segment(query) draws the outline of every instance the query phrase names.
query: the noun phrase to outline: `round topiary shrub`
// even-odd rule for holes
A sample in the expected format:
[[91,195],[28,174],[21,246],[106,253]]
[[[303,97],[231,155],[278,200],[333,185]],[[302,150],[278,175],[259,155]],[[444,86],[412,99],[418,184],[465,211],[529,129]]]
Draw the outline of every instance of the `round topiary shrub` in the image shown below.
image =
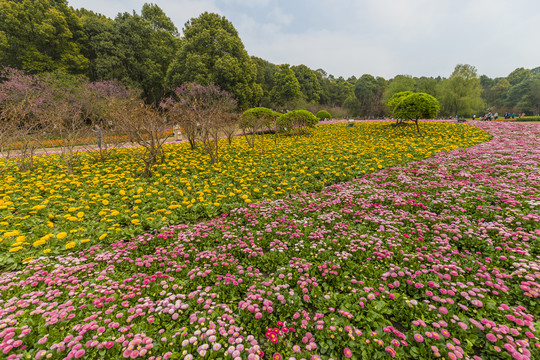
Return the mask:
[[268,108],[262,107],[255,107],[247,110],[242,114],[239,126],[244,131],[248,130],[252,131],[256,131],[266,127],[269,127],[271,123],[282,114]]
[[329,121],[332,117],[330,113],[328,111],[324,110],[321,110],[317,112],[316,116],[319,120],[323,120],[328,119]]
[[306,110],[294,110],[280,116],[276,121],[276,129],[280,132],[288,132],[296,136],[302,134],[307,133],[307,128],[315,126],[319,120],[314,114]]

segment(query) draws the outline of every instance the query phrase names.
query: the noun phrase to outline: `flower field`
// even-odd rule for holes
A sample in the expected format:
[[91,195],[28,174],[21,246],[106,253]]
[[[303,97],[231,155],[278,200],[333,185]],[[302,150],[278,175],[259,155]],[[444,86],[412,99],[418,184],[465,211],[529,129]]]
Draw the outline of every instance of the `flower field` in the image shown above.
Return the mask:
[[322,125],[317,127],[311,136],[296,141],[291,138],[281,138],[275,145],[272,137],[266,136],[265,145],[250,149],[243,138],[235,138],[231,146],[223,139],[220,164],[210,165],[208,157],[199,151],[192,151],[186,143],[165,145],[168,158],[165,164],[154,166],[155,177],[144,179],[137,176],[141,166],[128,149],[118,150],[114,157],[104,162],[95,161],[95,156],[84,155],[71,176],[65,175],[57,154],[36,159],[37,167],[33,172],[21,173],[13,169],[0,175],[0,267],[13,266],[44,254],[56,255],[78,250],[100,243],[124,239],[169,225],[195,221],[201,218],[209,218],[239,206],[281,198],[288,194],[322,189],[324,185],[344,181],[387,167],[428,157],[435,153],[473,145],[488,139],[489,134],[474,127],[437,123],[425,123],[426,137],[415,136],[412,130],[403,131],[390,128],[386,122],[365,124],[350,128],[343,124]]
[[[92,239],[87,249],[70,248],[60,255],[29,260],[20,271],[2,273],[0,280],[0,354],[8,359],[277,359],[540,359],[540,170],[540,124],[482,123],[477,125],[493,134],[493,140],[463,149],[464,143],[446,141],[459,131],[470,132],[467,141],[480,140],[484,133],[467,126],[431,122],[427,144],[405,135],[392,138],[382,123],[348,129],[342,126],[321,127],[317,129],[335,137],[312,135],[320,142],[317,154],[314,143],[297,144],[295,150],[260,153],[250,166],[243,163],[217,170],[192,163],[199,175],[188,173],[188,163],[178,163],[175,176],[162,174],[134,197],[143,185],[133,178],[116,180],[118,169],[108,172],[98,164],[91,165],[93,174],[109,187],[88,195],[71,195],[75,202],[95,197],[89,208],[104,200],[121,205],[139,199],[139,207],[159,196],[172,200],[164,184],[183,177],[194,190],[215,179],[217,190],[236,180],[228,191],[242,190],[252,202],[195,225],[173,225],[155,234],[143,234],[130,240],[110,230],[106,239],[119,236],[108,245]],[[312,192],[299,192],[307,185],[316,187],[342,178],[359,177]],[[63,186],[75,193],[76,185],[65,182],[55,189],[64,197]],[[80,193],[94,177],[79,175]],[[174,210],[183,210],[177,219],[190,219],[180,200]],[[23,183],[24,177],[12,175],[9,186]],[[25,190],[24,184],[8,195],[13,199]],[[57,246],[71,234],[66,226],[64,239],[50,238]],[[213,195],[223,206],[239,204]],[[433,157],[400,165],[410,153],[411,159]],[[233,149],[238,154],[250,151],[240,146]],[[44,175],[33,183],[52,181]],[[254,186],[268,195],[255,195]],[[438,141],[433,130],[443,133]],[[227,170],[229,178],[218,177]],[[98,219],[89,226],[101,226]],[[283,160],[294,157],[292,165]]]

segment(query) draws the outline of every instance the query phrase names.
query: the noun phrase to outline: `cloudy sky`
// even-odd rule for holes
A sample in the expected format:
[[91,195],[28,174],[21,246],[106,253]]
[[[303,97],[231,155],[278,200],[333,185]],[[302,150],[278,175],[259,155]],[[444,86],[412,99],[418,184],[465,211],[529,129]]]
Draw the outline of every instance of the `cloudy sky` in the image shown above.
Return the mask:
[[120,12],[139,12],[146,1],[160,6],[181,31],[187,21],[205,11],[214,12],[224,16],[235,26],[249,54],[257,56],[276,64],[306,65],[313,69],[321,68],[337,77],[360,76],[365,73],[391,78],[399,74],[418,76],[450,76],[456,64],[469,64],[475,66],[479,73],[494,77],[506,76],[517,67],[534,68],[540,66],[540,0],[535,0],[158,0],[67,0],[75,8],[83,7],[113,18]]

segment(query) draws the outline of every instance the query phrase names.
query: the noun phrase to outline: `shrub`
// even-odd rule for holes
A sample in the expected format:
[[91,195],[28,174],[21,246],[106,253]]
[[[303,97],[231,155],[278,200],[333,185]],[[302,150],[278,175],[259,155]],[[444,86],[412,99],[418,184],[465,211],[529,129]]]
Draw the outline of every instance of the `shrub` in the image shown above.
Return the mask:
[[332,118],[331,114],[328,111],[324,110],[319,110],[321,111],[317,112],[316,116],[319,120],[330,119]]
[[306,110],[294,110],[280,116],[276,122],[276,130],[282,132],[287,132],[296,137],[307,132],[307,128],[315,126],[319,120],[314,114]]
[[[276,120],[280,115],[278,112],[264,107],[257,107],[246,110],[242,115],[239,125],[249,146],[253,148],[255,145],[256,134],[261,131],[269,130],[273,128]],[[260,139],[264,140],[264,136]]]
[[273,122],[280,116],[280,113],[265,107],[255,107],[247,110],[242,114],[241,119],[239,125],[241,129],[245,132],[250,131],[254,132],[258,130],[271,127]]
[[521,118],[517,118],[514,120],[521,122],[539,122],[540,120],[540,116],[526,116],[528,117]]

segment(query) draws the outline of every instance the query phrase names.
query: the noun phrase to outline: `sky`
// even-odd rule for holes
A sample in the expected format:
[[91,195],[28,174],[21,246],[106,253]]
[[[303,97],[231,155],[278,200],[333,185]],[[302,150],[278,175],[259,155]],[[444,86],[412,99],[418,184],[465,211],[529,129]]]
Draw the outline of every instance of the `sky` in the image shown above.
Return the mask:
[[140,12],[145,2],[157,4],[168,15],[181,33],[186,22],[206,11],[224,15],[235,27],[249,55],[260,57],[275,64],[306,65],[312,69],[322,69],[336,77],[341,76],[345,78],[369,74],[390,79],[397,75],[449,77],[457,64],[469,64],[475,66],[479,75],[486,75],[492,78],[506,76],[515,69],[521,67],[531,69],[540,66],[540,0],[243,0],[68,0],[69,5],[78,8],[82,7],[113,18],[120,12]]

